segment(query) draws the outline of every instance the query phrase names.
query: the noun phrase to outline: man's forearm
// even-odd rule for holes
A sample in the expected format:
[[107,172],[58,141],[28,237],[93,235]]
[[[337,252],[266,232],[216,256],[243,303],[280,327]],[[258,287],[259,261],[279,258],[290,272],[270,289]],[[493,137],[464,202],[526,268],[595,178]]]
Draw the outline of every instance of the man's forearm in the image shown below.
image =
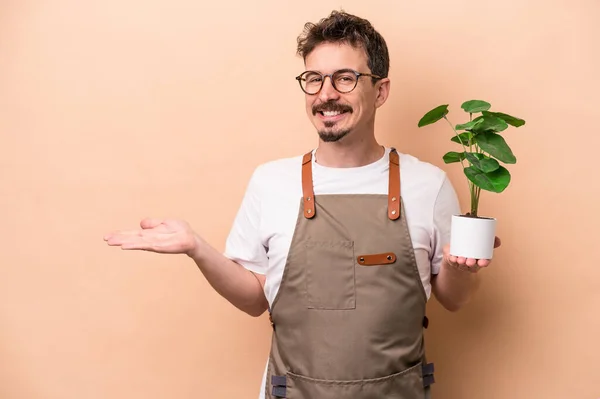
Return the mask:
[[444,262],[438,275],[434,277],[432,283],[433,291],[438,301],[448,310],[453,311],[457,311],[469,301],[479,285],[479,277],[476,273],[460,270]]
[[211,286],[223,297],[239,309],[255,317],[259,317],[268,307],[268,303],[263,292],[264,276],[257,276],[237,263],[229,259],[216,250],[202,239],[197,239],[197,244],[195,250],[189,255],[195,262]]

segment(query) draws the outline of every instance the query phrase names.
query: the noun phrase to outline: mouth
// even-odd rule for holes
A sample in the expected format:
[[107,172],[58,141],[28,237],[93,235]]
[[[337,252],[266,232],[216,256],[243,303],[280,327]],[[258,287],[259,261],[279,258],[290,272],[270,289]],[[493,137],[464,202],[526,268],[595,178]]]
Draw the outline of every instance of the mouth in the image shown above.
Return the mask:
[[341,119],[346,115],[347,111],[322,111],[317,113],[321,120],[330,122],[335,121],[337,121]]
[[313,111],[313,114],[319,117],[319,119],[325,122],[334,122],[342,119],[348,114],[352,112],[351,108],[343,106],[338,105],[334,107],[329,106],[324,109],[318,109],[318,108]]

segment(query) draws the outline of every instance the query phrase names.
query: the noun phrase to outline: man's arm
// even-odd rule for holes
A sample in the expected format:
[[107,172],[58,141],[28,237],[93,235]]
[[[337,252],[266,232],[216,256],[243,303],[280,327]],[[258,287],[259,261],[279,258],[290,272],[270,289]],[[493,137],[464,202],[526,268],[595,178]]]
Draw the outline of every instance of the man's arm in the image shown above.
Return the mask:
[[264,294],[263,288],[265,283],[265,275],[254,273],[226,257],[200,238],[196,236],[196,245],[189,255],[195,262],[211,286],[222,296],[239,309],[252,316],[257,317],[263,314],[268,307],[268,303]]
[[[477,273],[481,268],[489,266],[491,260],[482,260],[459,258],[449,255],[449,247],[452,215],[460,214],[460,207],[456,193],[450,181],[445,177],[440,187],[433,209],[433,229],[432,236],[433,240],[432,257],[432,292],[443,307],[450,311],[456,311],[463,307],[473,296],[480,284]],[[495,247],[500,246],[500,240],[496,239]]]
[[457,311],[465,305],[469,301],[479,285],[479,279],[476,273],[460,269],[456,266],[450,264],[447,259],[447,246],[444,251],[444,259],[442,262],[439,273],[436,275],[432,276],[432,291],[437,299],[443,307],[452,312]]
[[[451,256],[449,253],[449,245],[445,245],[443,252],[443,258],[439,274],[432,277],[432,291],[440,303],[449,311],[457,311],[467,304],[480,285],[480,280],[477,274],[481,269],[487,267],[491,264],[491,260],[483,259],[475,259]],[[495,249],[501,245],[501,240],[496,236],[494,244]]]
[[133,230],[122,230],[107,234],[104,238],[110,246],[119,246],[125,250],[142,250],[160,253],[184,254],[192,258],[209,283],[219,294],[236,307],[252,316],[259,317],[269,306],[263,290],[266,278],[264,274],[267,269],[268,258],[261,240],[259,229],[261,216],[260,195],[257,185],[255,172],[250,181],[227,241],[225,254],[220,253],[195,232],[186,221],[171,219],[156,219],[146,218],[140,222],[141,229]]
[[228,301],[241,310],[253,316],[260,316],[268,306],[263,290],[265,279],[264,275],[257,275],[238,264],[217,251],[193,231],[187,222],[181,220],[167,219],[163,220],[146,218],[140,222],[141,230],[124,230],[107,234],[104,238],[108,245],[120,247],[124,250],[141,250],[167,254],[185,254],[194,260],[211,286]]

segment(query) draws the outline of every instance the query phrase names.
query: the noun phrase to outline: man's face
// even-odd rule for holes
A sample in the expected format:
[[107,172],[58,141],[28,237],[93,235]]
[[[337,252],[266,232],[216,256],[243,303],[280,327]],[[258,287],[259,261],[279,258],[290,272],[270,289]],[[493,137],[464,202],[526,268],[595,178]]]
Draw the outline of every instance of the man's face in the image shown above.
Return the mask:
[[[371,77],[363,76],[359,78],[355,89],[348,93],[339,93],[332,85],[331,78],[325,77],[321,91],[313,95],[305,94],[306,104],[306,110],[309,118],[317,130],[321,139],[326,142],[337,141],[354,132],[369,131],[373,124],[376,110],[385,101],[389,87],[389,79],[384,79],[379,81],[373,86]],[[364,51],[345,44],[325,43],[318,46],[306,57],[305,64],[306,70],[329,74],[342,69],[349,69],[364,73],[371,73],[367,65],[367,57]]]

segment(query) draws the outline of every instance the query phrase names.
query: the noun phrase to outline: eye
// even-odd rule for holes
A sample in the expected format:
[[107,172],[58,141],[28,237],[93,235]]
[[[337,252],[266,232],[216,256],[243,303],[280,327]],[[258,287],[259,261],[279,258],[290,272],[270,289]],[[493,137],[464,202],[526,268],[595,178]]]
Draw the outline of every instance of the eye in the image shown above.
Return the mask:
[[321,83],[319,82],[323,79],[322,78],[321,76],[317,74],[312,73],[310,74],[306,74],[304,78],[307,83]]
[[345,84],[352,83],[356,80],[356,76],[354,74],[350,73],[343,73],[336,76],[336,80],[337,82]]

